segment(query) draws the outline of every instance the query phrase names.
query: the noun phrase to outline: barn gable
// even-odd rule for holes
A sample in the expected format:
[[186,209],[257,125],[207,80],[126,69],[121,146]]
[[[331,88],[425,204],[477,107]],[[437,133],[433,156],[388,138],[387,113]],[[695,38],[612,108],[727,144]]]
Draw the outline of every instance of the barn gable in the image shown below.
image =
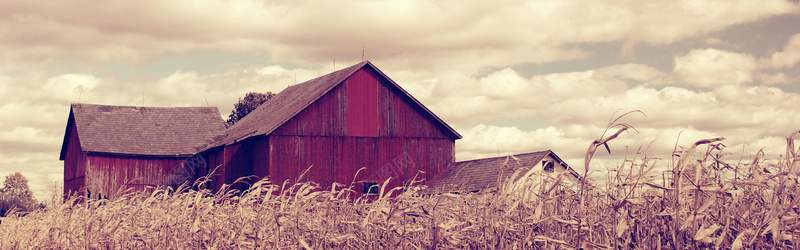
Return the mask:
[[[570,171],[570,175],[575,178],[579,177],[577,173],[550,150],[534,152],[503,157],[486,158],[467,161],[456,162],[450,167],[442,172],[429,182],[429,188],[428,192],[433,193],[460,192],[472,192],[486,189],[497,188],[498,180],[503,180],[509,177],[516,171],[522,169],[536,170],[565,171]],[[552,164],[547,166],[546,162]]]
[[[228,129],[225,138],[212,144],[209,148],[232,144],[254,136],[275,134],[290,135],[350,136],[364,137],[393,136],[427,137],[461,139],[460,135],[448,125],[368,61],[360,63],[285,89]],[[430,127],[421,128],[411,121],[401,119],[400,115],[408,115],[416,112],[416,119],[424,120]]]
[[[201,154],[216,171],[211,180],[216,189],[245,176],[268,177],[276,183],[300,181],[313,181],[325,187],[334,183],[374,183],[390,180],[389,187],[401,186],[412,180],[429,180],[454,161],[454,142],[461,136],[418,101],[369,62],[365,61],[354,65],[285,89],[228,129],[224,138],[211,144]],[[308,168],[302,179],[297,179]]]

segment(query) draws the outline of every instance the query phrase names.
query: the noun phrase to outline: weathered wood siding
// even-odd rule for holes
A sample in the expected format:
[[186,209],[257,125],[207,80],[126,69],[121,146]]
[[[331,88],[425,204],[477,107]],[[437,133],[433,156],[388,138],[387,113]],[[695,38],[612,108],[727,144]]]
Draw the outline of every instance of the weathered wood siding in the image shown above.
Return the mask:
[[[454,139],[447,136],[445,129],[431,116],[371,68],[362,68],[340,85],[336,87],[271,134],[264,144],[269,145],[269,151],[255,150],[256,158],[268,153],[270,161],[255,165],[261,178],[265,167],[272,181],[279,184],[287,180],[294,182],[306,168],[313,166],[301,181],[314,181],[326,187],[335,182],[348,185],[354,181],[382,182],[391,177],[390,187],[399,186],[414,178],[425,180],[430,179],[454,161]],[[356,176],[356,172],[362,167],[366,168]]]
[[435,138],[449,138],[445,132],[445,128],[390,83],[373,70],[368,68],[362,68],[345,81],[323,96],[273,132],[271,135],[306,135],[329,136],[384,137],[412,137]]
[[[213,171],[216,169],[211,178],[211,187],[215,190],[219,190],[223,184],[230,184],[236,181],[238,178],[252,176],[262,178],[268,175],[268,170],[269,154],[266,145],[267,142],[266,137],[254,137],[235,144],[202,153],[202,156],[206,161],[208,165],[208,171]],[[233,188],[246,188],[246,185],[238,184]],[[256,180],[249,180],[251,183]]]
[[68,138],[66,153],[64,157],[64,193],[65,199],[71,195],[78,195],[85,196],[82,189],[85,185],[86,161],[86,153],[82,151],[76,127],[74,123],[74,119],[70,119],[68,122],[68,130],[67,134]]
[[346,121],[347,136],[370,137],[377,137],[379,129],[379,104],[379,86],[382,85],[378,80],[375,73],[367,69],[361,69],[355,73],[343,84],[339,86],[341,92],[346,92],[347,98]]
[[[217,149],[208,151],[202,153],[203,158],[206,160],[208,167],[208,171],[214,171],[210,178],[211,181],[210,186],[213,190],[219,190],[225,182],[225,160],[223,152],[224,152],[224,147],[222,147]],[[206,175],[209,173],[205,173]]]
[[[355,181],[357,191],[361,188],[361,182],[382,182],[391,177],[390,188],[403,185],[413,179],[428,181],[454,161],[454,140],[448,130],[426,111],[373,69],[366,67],[356,72],[343,82],[308,106],[270,134],[251,138],[204,153],[211,169],[219,166],[212,181],[215,190],[219,190],[223,183],[230,184],[238,178],[252,175],[261,178],[268,177],[272,183],[281,185],[285,182],[294,183],[307,168],[311,167],[299,182],[312,181],[326,187],[334,183],[349,184]],[[365,169],[356,176],[356,172],[361,168]]]
[[86,172],[85,185],[92,198],[103,197],[113,198],[117,191],[129,188],[135,191],[144,190],[151,187],[176,184],[178,182],[182,182],[189,178],[193,178],[196,176],[183,176],[182,171],[185,158],[173,158],[151,157],[139,156],[135,157],[100,154],[89,154],[86,159]]
[[[448,139],[408,138],[341,137],[309,136],[269,136],[271,162],[269,173],[270,179],[277,184],[286,181],[294,182],[306,168],[312,167],[300,181],[311,181],[319,183],[324,186],[328,186],[335,182],[347,185],[354,181],[382,182],[391,177],[390,187],[400,186],[416,177],[417,180],[428,180],[441,171],[451,163],[454,155],[453,148],[453,141]],[[366,168],[356,176],[356,172],[362,168]]]

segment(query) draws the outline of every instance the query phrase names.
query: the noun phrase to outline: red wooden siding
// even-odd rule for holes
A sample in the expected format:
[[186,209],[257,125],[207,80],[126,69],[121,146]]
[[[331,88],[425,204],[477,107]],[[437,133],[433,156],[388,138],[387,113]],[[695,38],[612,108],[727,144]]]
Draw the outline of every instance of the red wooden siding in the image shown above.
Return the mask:
[[[211,168],[221,166],[213,179],[215,189],[219,190],[223,183],[230,183],[239,177],[254,175],[259,178],[268,177],[273,184],[281,185],[286,181],[293,185],[307,168],[311,167],[299,182],[312,181],[328,188],[333,182],[348,185],[355,181],[357,190],[363,181],[382,182],[391,177],[390,188],[400,186],[413,179],[430,180],[454,161],[454,139],[451,131],[383,76],[369,66],[360,69],[270,133],[263,136],[253,137],[204,153]],[[355,176],[360,168],[366,168]]]
[[[294,182],[307,167],[313,166],[301,181],[313,181],[319,183],[323,186],[328,186],[335,182],[348,185],[353,181],[372,181],[381,182],[391,177],[390,187],[404,185],[403,181],[410,180],[415,177],[426,180],[431,178],[453,162],[453,141],[448,139],[410,138],[341,137],[305,136],[269,136],[271,163],[269,173],[270,179],[274,182],[279,184],[286,180]],[[355,173],[362,167],[366,167],[356,178]]]
[[[208,171],[216,170],[210,179],[212,183],[211,187],[215,190],[219,190],[223,184],[230,184],[240,177],[254,176],[260,178],[268,176],[269,155],[266,137],[256,137],[222,148],[202,153],[202,156],[206,161],[208,165]],[[246,188],[245,185],[238,184],[233,188]],[[250,180],[251,184],[255,179]]]
[[269,167],[270,159],[269,140],[265,137],[258,137],[253,140],[251,145],[253,149],[252,153],[253,161],[252,163],[253,167],[253,172],[252,174],[256,176],[260,179],[269,176]]
[[168,158],[137,156],[139,157],[120,156],[100,154],[89,154],[86,163],[87,173],[85,185],[91,193],[92,198],[101,196],[112,198],[115,193],[122,188],[126,188],[130,187],[134,190],[144,190],[149,187],[165,185],[171,184],[175,177],[176,168],[181,169],[184,158]]
[[211,183],[211,188],[214,190],[219,190],[224,182],[225,165],[223,156],[224,148],[218,148],[218,149],[211,151],[204,152],[202,155],[204,159],[206,159],[208,167],[208,171],[214,171],[213,175],[210,177]]
[[272,134],[287,135],[315,135],[344,136],[347,132],[346,120],[347,96],[341,85],[332,90],[302,111],[273,132]]
[[351,136],[368,137],[378,137],[378,86],[379,84],[377,74],[370,70],[361,69],[350,76],[343,85],[346,87],[347,99],[347,135]]
[[273,132],[272,135],[313,135],[322,136],[403,137],[449,138],[440,124],[431,116],[376,72],[369,68],[362,68],[341,84],[330,91]]
[[68,138],[66,154],[64,158],[64,196],[67,197],[70,195],[85,195],[81,189],[85,186],[86,160],[86,153],[81,150],[81,148],[76,126],[74,124],[74,119],[70,119],[68,122],[68,130],[67,134]]
[[[224,156],[226,161],[224,167],[224,173],[225,183],[232,183],[241,177],[253,176],[253,149],[252,145],[255,140],[246,140],[229,146],[224,149]],[[241,183],[237,183],[233,188],[245,188]]]

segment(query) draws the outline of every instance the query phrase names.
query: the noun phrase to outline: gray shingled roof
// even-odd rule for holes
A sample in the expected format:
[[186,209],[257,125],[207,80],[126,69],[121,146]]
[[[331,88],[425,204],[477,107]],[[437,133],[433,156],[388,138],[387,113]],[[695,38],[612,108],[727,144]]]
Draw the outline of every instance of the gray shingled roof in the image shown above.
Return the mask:
[[[216,139],[220,138],[225,128],[225,123],[216,107],[146,107],[118,106],[87,104],[71,104],[70,120],[74,119],[82,149],[86,152],[132,155],[169,156],[185,156],[194,154]],[[61,157],[63,160],[68,139],[69,126],[62,147]]]
[[507,156],[472,160],[457,162],[447,169],[432,179],[428,184],[428,193],[465,192],[469,192],[478,191],[491,188],[497,188],[498,178],[502,173],[501,181],[510,176],[516,171],[522,168],[526,168],[531,169],[542,161],[547,155],[552,154],[553,158],[560,160],[551,150],[514,155],[518,160],[514,160]]
[[268,135],[295,116],[307,107],[337,86],[363,67],[370,67],[387,79],[436,120],[452,133],[453,138],[462,138],[459,134],[407,92],[385,75],[368,60],[354,65],[302,83],[288,87],[250,113],[228,129],[224,138],[211,144],[208,148],[212,148],[224,145],[229,145],[247,138],[260,135]]

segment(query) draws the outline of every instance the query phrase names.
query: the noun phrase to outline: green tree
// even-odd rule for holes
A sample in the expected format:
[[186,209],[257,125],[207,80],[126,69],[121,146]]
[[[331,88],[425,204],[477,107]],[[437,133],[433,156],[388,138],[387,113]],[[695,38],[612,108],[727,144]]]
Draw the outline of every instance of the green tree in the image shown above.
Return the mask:
[[250,92],[245,95],[245,98],[239,98],[239,100],[235,105],[234,103],[234,108],[229,116],[229,118],[227,121],[228,127],[234,124],[240,120],[252,111],[259,107],[262,104],[274,96],[276,95],[271,92],[264,93]]
[[6,216],[7,212],[13,209],[20,211],[29,211],[34,209],[37,207],[38,203],[28,185],[28,181],[21,173],[17,172],[10,175],[6,176],[3,187],[0,191],[0,216]]

